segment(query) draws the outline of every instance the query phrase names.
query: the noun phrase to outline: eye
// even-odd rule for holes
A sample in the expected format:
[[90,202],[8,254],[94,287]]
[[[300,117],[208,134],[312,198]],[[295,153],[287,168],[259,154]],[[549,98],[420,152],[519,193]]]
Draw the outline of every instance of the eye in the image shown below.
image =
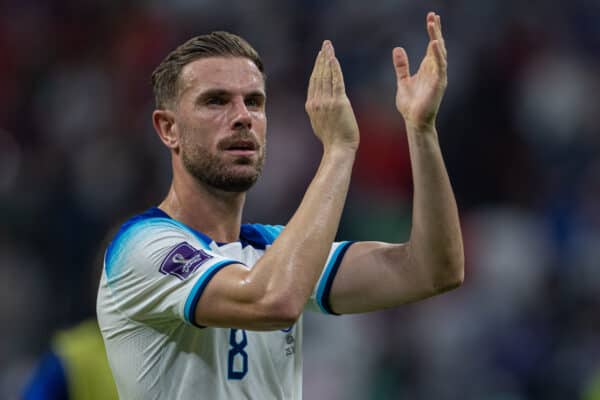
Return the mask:
[[226,99],[222,97],[217,96],[213,96],[206,99],[206,104],[209,105],[222,105],[226,104]]
[[258,107],[262,106],[263,102],[261,98],[255,97],[250,97],[245,100],[245,103],[247,107]]

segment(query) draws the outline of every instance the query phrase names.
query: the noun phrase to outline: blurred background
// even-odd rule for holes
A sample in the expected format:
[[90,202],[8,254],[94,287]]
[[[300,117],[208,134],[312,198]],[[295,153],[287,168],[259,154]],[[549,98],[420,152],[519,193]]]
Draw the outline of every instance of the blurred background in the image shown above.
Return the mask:
[[403,123],[394,107],[395,80],[391,62],[392,46],[405,46],[415,71],[426,48],[425,13],[432,9],[441,14],[449,55],[449,84],[438,123],[442,148],[460,208],[466,251],[466,279],[461,289],[415,304],[376,314],[334,317],[306,314],[304,394],[306,399],[398,399],[449,400],[600,399],[600,112],[597,99],[600,86],[600,0],[572,0],[567,2],[455,0],[451,2],[423,0],[317,1],[174,0],[170,1],[7,0],[0,2],[0,288],[0,399],[15,399],[54,332],[94,314],[101,243],[107,231],[131,215],[158,203],[167,191],[170,178],[169,156],[152,130],[150,115],[154,107],[149,74],[171,49],[191,36],[222,28],[244,36],[260,51],[268,72],[269,155],[263,178],[248,196],[245,222],[285,224],[299,203],[320,159],[320,147],[312,134],[303,106],[309,73],[322,39],[331,39],[342,64],[348,91],[361,127],[361,145],[339,239],[406,241],[410,227],[411,175]]

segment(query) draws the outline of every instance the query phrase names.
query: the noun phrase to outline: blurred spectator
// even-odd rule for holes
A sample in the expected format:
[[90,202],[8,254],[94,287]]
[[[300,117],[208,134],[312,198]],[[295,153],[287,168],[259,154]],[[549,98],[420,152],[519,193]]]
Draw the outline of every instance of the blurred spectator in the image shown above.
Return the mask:
[[[595,96],[600,88],[600,3],[591,1],[544,2],[458,0],[453,2],[371,1],[299,1],[183,0],[171,1],[7,1],[0,16],[0,110],[0,284],[4,298],[0,307],[0,398],[14,400],[52,340],[49,334],[91,317],[87,270],[106,231],[123,217],[152,206],[167,188],[169,160],[151,128],[152,95],[149,75],[169,47],[192,35],[222,28],[239,33],[257,45],[266,63],[269,125],[268,171],[250,195],[245,220],[284,224],[295,209],[316,166],[318,153],[303,107],[312,60],[322,38],[333,39],[344,70],[347,88],[361,127],[361,147],[339,237],[346,239],[406,240],[410,226],[410,168],[402,125],[393,106],[394,81],[390,55],[392,46],[408,45],[407,52],[416,61],[425,41],[421,16],[430,8],[442,14],[449,55],[449,85],[438,125],[443,151],[461,210],[467,255],[466,283],[457,292],[391,312],[326,320],[307,315],[305,340],[314,342],[306,356],[305,397],[336,399],[503,399],[598,399],[600,252],[600,117]],[[336,368],[339,362],[351,365],[342,376]]]
[[23,393],[23,400],[117,400],[118,396],[106,355],[104,344],[97,322],[94,318],[82,322],[74,327],[57,333],[53,338],[51,350],[42,357],[37,367],[26,386]]

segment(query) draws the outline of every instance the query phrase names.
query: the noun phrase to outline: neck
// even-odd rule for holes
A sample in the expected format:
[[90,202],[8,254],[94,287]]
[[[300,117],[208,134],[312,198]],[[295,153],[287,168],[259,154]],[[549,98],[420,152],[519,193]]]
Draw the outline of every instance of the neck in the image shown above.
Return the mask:
[[217,242],[233,242],[239,239],[242,212],[245,199],[245,192],[239,193],[225,192],[200,182],[188,173],[175,174],[169,192],[159,207],[173,218],[207,235]]

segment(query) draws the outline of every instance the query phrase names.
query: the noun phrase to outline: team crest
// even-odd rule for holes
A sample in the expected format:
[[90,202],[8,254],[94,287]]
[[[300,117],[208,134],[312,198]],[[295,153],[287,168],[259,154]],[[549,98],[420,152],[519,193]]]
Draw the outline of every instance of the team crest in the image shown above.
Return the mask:
[[205,252],[201,249],[196,249],[186,242],[182,242],[173,248],[166,257],[158,270],[165,275],[172,275],[182,280],[186,279],[197,270],[200,266],[213,257]]

